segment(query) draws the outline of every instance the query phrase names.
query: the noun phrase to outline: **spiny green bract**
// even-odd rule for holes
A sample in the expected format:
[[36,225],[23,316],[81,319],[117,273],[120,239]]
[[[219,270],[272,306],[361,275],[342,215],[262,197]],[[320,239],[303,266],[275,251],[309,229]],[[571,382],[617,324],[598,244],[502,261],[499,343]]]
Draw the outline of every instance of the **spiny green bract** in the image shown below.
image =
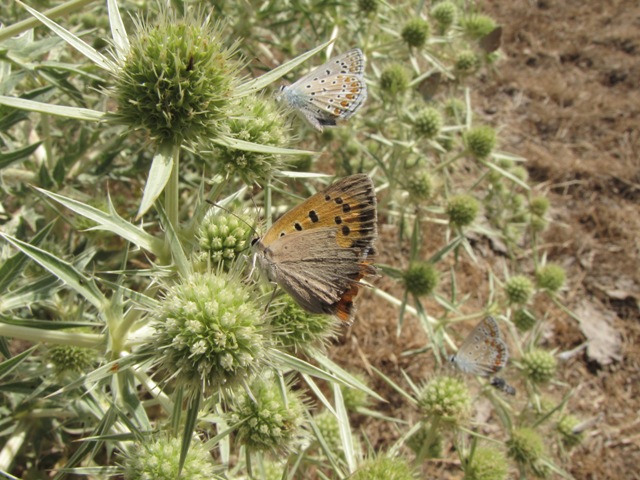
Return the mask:
[[525,353],[522,357],[521,361],[526,377],[536,384],[546,383],[555,375],[557,367],[557,360],[551,353],[540,349],[535,349]]
[[173,438],[159,438],[141,443],[135,443],[123,452],[123,458],[121,462],[123,466],[125,480],[174,480],[178,478],[186,478],[193,480],[208,480],[222,478],[215,475],[210,453],[206,450],[200,442],[192,441],[188,451],[180,477],[180,457],[182,445],[181,439]]
[[418,48],[424,46],[429,36],[429,23],[421,18],[417,17],[409,20],[405,25],[402,31],[401,35],[403,39],[409,46]]
[[[231,104],[227,123],[230,135],[236,139],[261,145],[284,148],[288,146],[290,138],[281,109],[270,99],[250,95],[239,99]],[[283,167],[284,163],[280,155],[262,152],[241,150],[236,148],[219,146],[212,151],[212,160],[229,176],[238,175],[246,184],[263,183],[268,180]]]
[[448,215],[450,224],[455,227],[460,228],[465,227],[473,223],[479,211],[480,207],[479,203],[472,195],[463,194],[452,196],[449,200],[446,209],[446,214]]
[[352,480],[414,480],[415,478],[413,471],[409,465],[404,459],[398,458],[393,458],[379,457],[373,459],[365,460],[350,478]]
[[170,288],[161,304],[156,331],[156,338],[153,351],[159,363],[183,386],[194,388],[209,387],[214,388],[229,387],[245,381],[265,365],[265,354],[264,307],[258,305],[252,289],[230,274],[196,273]]
[[418,396],[418,406],[422,414],[433,421],[437,419],[447,423],[452,426],[459,426],[468,419],[471,409],[471,396],[464,382],[460,379],[449,376],[438,376],[427,383]]
[[238,441],[251,451],[262,451],[266,450],[279,451],[289,449],[294,442],[302,439],[304,432],[301,427],[305,421],[303,403],[299,393],[286,388],[286,400],[282,397],[283,393],[278,385],[270,379],[260,379],[253,382],[249,387],[253,398],[247,394],[236,397],[228,420],[231,425],[238,424],[237,431]]
[[534,287],[532,282],[526,276],[520,275],[510,277],[505,286],[505,292],[509,303],[523,305],[527,303],[533,293]]
[[404,273],[402,279],[404,285],[408,292],[417,297],[419,297],[431,294],[438,284],[440,276],[434,265],[429,262],[420,262],[410,265],[409,267]]
[[229,116],[228,106],[237,78],[240,63],[233,58],[234,50],[225,47],[221,27],[207,19],[198,18],[200,14],[187,14],[183,17],[162,11],[155,26],[141,20],[136,21],[137,30],[130,40],[130,49],[115,76],[114,96],[118,105],[114,119],[118,122],[134,129],[143,129],[157,142],[169,141],[175,144],[186,142],[196,143],[203,138],[214,138],[224,127]]
[[271,318],[271,329],[273,333],[273,338],[276,344],[286,348],[290,348],[296,351],[302,348],[322,345],[329,338],[335,334],[335,327],[336,323],[333,317],[328,315],[319,315],[311,314],[302,309],[289,295],[283,296],[283,307]]
[[471,461],[467,463],[464,469],[465,475],[464,480],[503,480],[507,478],[508,470],[508,465],[507,460],[503,452],[494,448],[488,447],[477,447],[474,451]]
[[552,292],[557,292],[564,285],[566,278],[566,274],[564,268],[556,264],[550,263],[543,267],[542,267],[536,271],[536,282],[538,287]]

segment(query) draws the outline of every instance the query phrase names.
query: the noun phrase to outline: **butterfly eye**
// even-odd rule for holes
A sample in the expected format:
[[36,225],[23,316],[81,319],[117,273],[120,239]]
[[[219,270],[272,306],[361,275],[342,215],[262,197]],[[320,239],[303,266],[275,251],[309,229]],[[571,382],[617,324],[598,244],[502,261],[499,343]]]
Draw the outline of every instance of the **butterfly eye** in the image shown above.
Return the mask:
[[259,237],[254,237],[251,241],[251,245],[252,247],[255,246],[258,241],[259,241]]

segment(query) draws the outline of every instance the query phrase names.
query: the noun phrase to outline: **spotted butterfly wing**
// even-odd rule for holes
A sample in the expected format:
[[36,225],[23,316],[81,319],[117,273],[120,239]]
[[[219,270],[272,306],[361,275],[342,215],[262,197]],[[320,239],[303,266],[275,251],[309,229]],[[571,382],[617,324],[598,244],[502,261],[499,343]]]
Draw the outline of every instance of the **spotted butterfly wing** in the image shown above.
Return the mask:
[[367,91],[363,76],[365,65],[364,55],[360,49],[356,48],[335,57],[289,86],[282,89],[280,95],[290,106],[294,108],[315,128],[321,132],[325,126],[335,126],[338,120],[345,120],[349,118],[357,111],[367,98]]
[[310,312],[332,314],[346,322],[350,322],[355,312],[354,302],[361,286],[360,281],[364,276],[376,273],[372,264],[373,244],[377,235],[376,225],[377,221],[375,192],[372,181],[367,175],[359,174],[347,177],[335,183],[324,191],[314,195],[282,216],[256,244],[258,252],[258,261],[269,277],[294,298],[298,304]]
[[486,377],[496,373],[505,366],[508,358],[508,348],[502,337],[497,323],[493,317],[489,316],[482,320],[472,331],[467,337],[456,354],[452,358],[452,362],[463,372]]

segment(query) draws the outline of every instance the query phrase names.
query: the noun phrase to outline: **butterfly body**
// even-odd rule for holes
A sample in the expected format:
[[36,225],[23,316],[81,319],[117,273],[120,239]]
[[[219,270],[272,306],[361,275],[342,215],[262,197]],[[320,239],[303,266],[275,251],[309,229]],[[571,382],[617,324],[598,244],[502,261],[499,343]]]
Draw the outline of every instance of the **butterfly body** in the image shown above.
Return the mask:
[[270,280],[275,282],[295,299],[299,305],[311,313],[333,314],[345,322],[350,322],[355,311],[354,302],[361,285],[359,280],[376,272],[372,264],[373,244],[377,235],[376,199],[372,180],[366,175],[360,174],[343,178],[324,191],[314,195],[278,219],[262,238],[254,243],[258,263]]
[[335,57],[289,86],[282,86],[277,97],[299,113],[310,125],[320,131],[326,126],[335,126],[338,120],[345,120],[349,118],[357,111],[367,98],[367,91],[363,76],[365,64],[364,57],[361,50],[356,48]]

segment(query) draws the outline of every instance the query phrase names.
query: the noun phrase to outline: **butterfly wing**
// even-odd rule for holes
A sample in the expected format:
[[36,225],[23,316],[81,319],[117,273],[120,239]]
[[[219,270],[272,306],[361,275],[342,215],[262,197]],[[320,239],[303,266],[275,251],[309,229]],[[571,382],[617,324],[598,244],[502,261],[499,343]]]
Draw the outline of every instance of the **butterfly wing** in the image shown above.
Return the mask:
[[335,126],[337,120],[350,118],[357,111],[367,98],[366,85],[363,78],[365,63],[362,51],[356,48],[335,57],[284,89],[283,95],[289,105],[295,108],[316,128],[321,131],[323,126]]
[[323,191],[314,195],[278,219],[258,244],[259,259],[271,278],[296,299],[301,306],[311,312],[336,314],[342,321],[350,321],[354,312],[353,304],[359,290],[361,278],[376,272],[372,265],[373,245],[377,235],[376,226],[377,222],[375,190],[371,179],[364,173],[343,178]]
[[461,346],[458,352],[453,358],[454,363],[462,372],[483,376],[488,376],[497,372],[505,366],[508,358],[508,349],[506,344],[502,338],[498,325],[494,318],[489,316],[482,320],[472,331],[467,337]]

